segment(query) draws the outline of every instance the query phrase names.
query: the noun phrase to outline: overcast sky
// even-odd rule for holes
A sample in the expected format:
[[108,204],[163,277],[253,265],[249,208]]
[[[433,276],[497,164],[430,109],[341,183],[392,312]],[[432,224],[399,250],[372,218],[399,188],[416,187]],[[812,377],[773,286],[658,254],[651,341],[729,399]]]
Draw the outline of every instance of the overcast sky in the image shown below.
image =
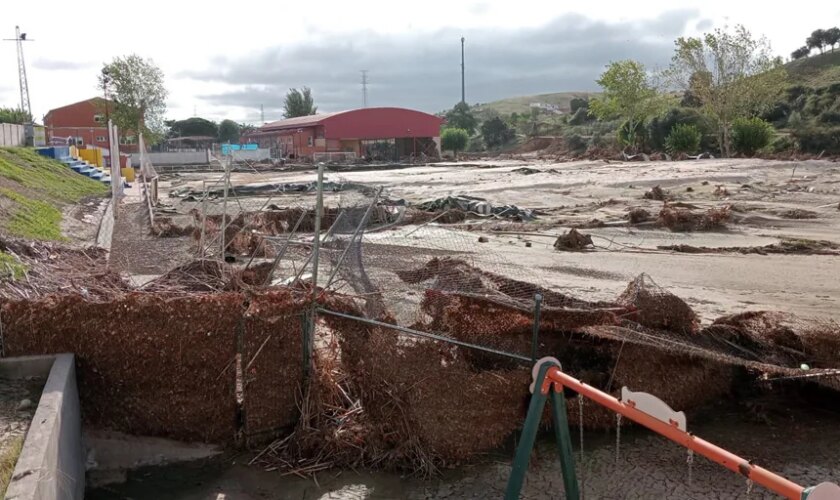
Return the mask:
[[[597,90],[594,80],[608,62],[632,57],[652,68],[668,66],[675,38],[740,23],[769,38],[776,53],[787,57],[814,28],[840,25],[840,2],[811,1],[802,9],[779,3],[711,0],[700,1],[586,2],[486,0],[398,2],[348,1],[286,2],[254,0],[240,4],[207,0],[200,3],[154,0],[108,3],[89,0],[24,2],[2,1],[1,38],[13,38],[15,23],[35,41],[24,46],[33,112],[39,120],[49,109],[97,96],[96,77],[104,61],[133,52],[154,60],[164,71],[169,92],[168,117],[178,119],[197,116],[259,123],[262,104],[267,122],[281,117],[282,98],[289,87],[311,86],[319,111],[335,111],[362,106],[360,69],[369,69],[369,106],[404,106],[437,113],[460,100],[460,36],[466,37],[466,90],[468,103],[486,102],[506,97],[551,92]],[[15,44],[4,41],[0,47],[0,106],[18,106],[19,98]]]

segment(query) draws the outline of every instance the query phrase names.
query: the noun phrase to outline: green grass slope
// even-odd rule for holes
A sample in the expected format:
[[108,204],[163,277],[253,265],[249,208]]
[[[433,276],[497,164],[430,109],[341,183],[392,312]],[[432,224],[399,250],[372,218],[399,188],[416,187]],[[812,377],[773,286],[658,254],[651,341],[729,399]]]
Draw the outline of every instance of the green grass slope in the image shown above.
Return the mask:
[[833,52],[829,51],[822,54],[817,54],[804,58],[790,62],[785,65],[791,84],[795,85],[797,84],[815,88],[823,87],[831,84],[840,83],[840,49]]
[[553,93],[513,97],[487,103],[483,103],[474,109],[478,115],[487,110],[491,110],[501,115],[509,115],[514,112],[521,114],[525,114],[530,113],[530,103],[536,103],[553,104],[558,106],[565,113],[570,113],[570,101],[577,97],[588,98],[598,94],[593,92],[562,92],[558,93]]
[[0,230],[10,235],[39,240],[63,240],[60,228],[62,207],[93,195],[105,195],[108,191],[106,186],[99,182],[90,179],[75,172],[60,162],[38,155],[33,149],[21,148],[0,148]]

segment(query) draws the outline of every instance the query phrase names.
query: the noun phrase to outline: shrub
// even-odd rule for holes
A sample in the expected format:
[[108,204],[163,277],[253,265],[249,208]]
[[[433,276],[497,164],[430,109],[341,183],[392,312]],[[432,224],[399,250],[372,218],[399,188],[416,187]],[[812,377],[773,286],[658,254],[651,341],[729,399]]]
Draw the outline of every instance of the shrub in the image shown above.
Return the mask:
[[[652,118],[648,126],[649,145],[655,150],[662,150],[666,148],[666,140],[676,124],[687,124],[695,126],[701,134],[701,143],[702,145],[703,135],[708,133],[708,126],[704,121],[702,116],[696,109],[681,107],[674,107],[659,116]],[[715,148],[704,144],[704,149],[710,150]]]
[[568,123],[571,125],[581,125],[586,123],[591,120],[591,116],[589,114],[588,108],[578,108],[570,118],[569,117]]
[[643,148],[648,141],[648,128],[642,123],[636,122],[631,129],[631,124],[628,120],[622,123],[617,132],[617,136],[619,143],[626,146]]
[[773,138],[774,132],[771,124],[759,118],[741,118],[735,120],[732,126],[732,142],[734,149],[738,152],[748,156],[754,156],[757,151],[768,146]]
[[775,153],[779,153],[791,151],[798,149],[798,144],[797,140],[790,136],[785,135],[781,135],[776,138],[773,142],[771,146],[771,150]]
[[820,122],[828,124],[840,124],[840,111],[827,110],[820,113],[818,118]]
[[446,128],[441,135],[441,146],[443,150],[452,150],[457,158],[457,151],[463,151],[467,144],[469,137],[466,130],[458,128]]
[[797,141],[802,151],[815,154],[819,154],[823,152],[827,154],[840,154],[840,127],[834,127],[830,128],[822,127],[811,127],[796,128],[791,134]]
[[565,136],[564,140],[566,145],[570,152],[578,153],[582,153],[587,149],[588,145],[587,141],[581,135],[577,134],[570,134]]
[[696,152],[699,148],[702,135],[696,126],[688,124],[677,124],[672,129],[665,142],[665,146],[667,151],[673,154],[680,153],[685,153],[690,154]]

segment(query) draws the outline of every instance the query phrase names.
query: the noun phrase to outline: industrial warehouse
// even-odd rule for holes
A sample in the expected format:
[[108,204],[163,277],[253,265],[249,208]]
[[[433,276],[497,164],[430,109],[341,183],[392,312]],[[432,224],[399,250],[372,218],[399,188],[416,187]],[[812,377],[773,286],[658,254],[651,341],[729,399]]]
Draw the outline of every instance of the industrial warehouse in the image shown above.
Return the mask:
[[307,158],[315,160],[342,157],[347,159],[366,158],[377,160],[398,160],[402,158],[434,158],[440,156],[440,127],[444,120],[439,117],[418,111],[400,108],[365,108],[348,111],[318,114],[275,121],[262,126],[256,131],[245,136],[245,140],[258,142],[261,148],[271,148],[281,158]]

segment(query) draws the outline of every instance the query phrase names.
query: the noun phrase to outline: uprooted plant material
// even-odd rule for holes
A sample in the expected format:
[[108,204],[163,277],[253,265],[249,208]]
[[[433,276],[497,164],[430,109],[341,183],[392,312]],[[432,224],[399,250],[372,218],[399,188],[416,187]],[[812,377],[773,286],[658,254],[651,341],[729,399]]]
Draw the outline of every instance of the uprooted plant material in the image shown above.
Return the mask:
[[456,209],[475,216],[503,218],[521,222],[533,220],[536,217],[533,211],[519,207],[515,205],[493,205],[483,198],[461,195],[463,196],[449,196],[428,201],[417,205],[416,208],[422,210],[432,212],[438,212]]
[[631,224],[638,224],[649,221],[651,219],[651,215],[649,211],[645,209],[640,207],[636,207],[629,210],[626,217]]
[[78,294],[90,301],[113,296],[131,290],[131,285],[107,267],[107,251],[97,247],[79,249],[56,243],[29,241],[4,237],[0,239],[0,250],[18,259],[25,270],[24,277],[15,280],[14,276],[0,280],[0,299],[31,299],[50,294]]
[[671,195],[668,191],[664,190],[658,185],[657,185],[652,188],[644,193],[643,198],[646,199],[658,201],[666,201],[671,199]]
[[558,237],[554,244],[555,249],[563,251],[580,251],[593,246],[594,244],[591,236],[580,232],[577,229],[573,228]]
[[196,229],[192,226],[179,226],[173,222],[170,217],[156,217],[151,228],[151,233],[156,236],[161,237],[177,237],[193,235]]
[[674,206],[666,204],[660,211],[657,223],[661,226],[665,227],[674,232],[708,231],[725,228],[726,222],[730,220],[731,216],[731,208],[728,206],[710,208],[704,211],[700,211],[689,208],[683,208],[678,206]]
[[762,246],[744,247],[716,247],[694,246],[686,244],[667,245],[657,246],[657,249],[682,253],[705,254],[735,253],[764,255],[777,254],[818,255],[840,255],[840,244],[824,240],[784,239],[779,242]]
[[174,268],[165,274],[146,283],[142,288],[147,291],[166,292],[212,292],[235,291],[250,287],[263,286],[273,263],[264,262],[246,268],[240,269],[221,261],[208,259],[199,259]]

